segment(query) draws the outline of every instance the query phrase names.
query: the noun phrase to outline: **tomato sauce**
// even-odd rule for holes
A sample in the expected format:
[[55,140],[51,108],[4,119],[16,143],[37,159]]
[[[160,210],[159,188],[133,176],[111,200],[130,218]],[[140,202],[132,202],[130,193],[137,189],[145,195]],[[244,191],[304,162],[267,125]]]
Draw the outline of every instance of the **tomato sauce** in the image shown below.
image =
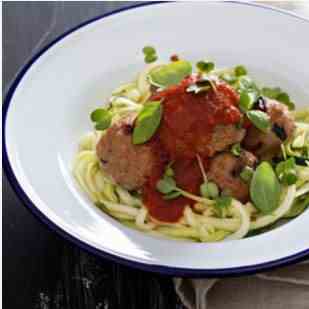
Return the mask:
[[199,189],[200,185],[203,181],[201,172],[197,160],[197,153],[202,159],[206,170],[207,160],[209,156],[209,141],[211,140],[213,129],[218,125],[237,124],[241,118],[241,114],[237,106],[239,99],[238,94],[228,85],[222,82],[216,83],[216,88],[197,94],[187,92],[185,88],[196,81],[197,77],[189,77],[183,81],[180,85],[171,87],[167,90],[155,93],[151,99],[154,100],[162,100],[163,110],[163,114],[159,130],[154,138],[156,142],[152,143],[155,151],[159,153],[158,158],[164,157],[165,160],[158,159],[158,163],[151,176],[143,188],[143,201],[148,209],[151,216],[155,219],[166,222],[177,222],[182,216],[185,205],[193,205],[194,201],[183,197],[170,200],[165,200],[162,194],[156,190],[156,183],[161,179],[165,169],[166,164],[171,161],[174,162],[172,167],[175,173],[175,179],[178,187],[194,194],[199,194]]

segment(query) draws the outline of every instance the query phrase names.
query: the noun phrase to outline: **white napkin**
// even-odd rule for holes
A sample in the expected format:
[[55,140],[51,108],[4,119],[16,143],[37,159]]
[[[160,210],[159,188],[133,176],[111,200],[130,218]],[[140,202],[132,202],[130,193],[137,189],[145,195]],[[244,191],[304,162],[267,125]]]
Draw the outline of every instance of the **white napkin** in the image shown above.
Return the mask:
[[174,278],[175,290],[185,307],[189,309],[237,309],[241,308],[256,309],[309,309],[309,262],[283,268],[269,272],[239,278],[215,279],[190,279]]

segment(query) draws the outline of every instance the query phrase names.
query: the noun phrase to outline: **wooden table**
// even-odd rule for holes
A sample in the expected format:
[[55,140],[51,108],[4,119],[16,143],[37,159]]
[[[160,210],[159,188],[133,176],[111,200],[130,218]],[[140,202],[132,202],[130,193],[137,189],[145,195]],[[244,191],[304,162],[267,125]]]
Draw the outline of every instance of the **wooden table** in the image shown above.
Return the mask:
[[[103,308],[103,303],[109,303],[111,308],[175,308],[176,297],[171,279],[136,271],[88,256],[50,231],[33,217],[17,198],[4,175],[3,180],[3,285],[4,295],[3,304],[4,308],[36,308],[49,309],[55,307],[53,303],[58,303],[61,308]],[[59,2],[12,2],[3,4],[3,91],[4,95],[18,71],[31,56],[50,41],[68,29],[88,19],[122,7],[133,5],[136,2],[71,2],[67,3]],[[96,273],[96,278],[85,278],[89,273],[89,267],[97,268]]]

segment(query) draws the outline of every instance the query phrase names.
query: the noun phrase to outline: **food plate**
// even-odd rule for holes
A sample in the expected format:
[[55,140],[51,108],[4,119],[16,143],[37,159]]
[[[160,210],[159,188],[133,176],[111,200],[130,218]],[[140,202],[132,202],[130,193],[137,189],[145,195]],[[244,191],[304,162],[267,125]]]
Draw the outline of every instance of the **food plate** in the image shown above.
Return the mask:
[[308,62],[309,42],[303,39],[309,30],[309,21],[289,13],[271,8],[246,3],[230,2],[212,3],[153,3],[119,11],[87,21],[59,37],[35,56],[21,71],[7,94],[3,109],[4,168],[13,188],[29,209],[42,221],[65,238],[95,254],[130,266],[171,275],[203,277],[237,275],[256,272],[302,260],[309,256],[309,243],[307,235],[308,211],[287,224],[267,233],[254,237],[218,243],[192,243],[152,237],[125,227],[96,208],[78,188],[71,172],[71,163],[76,151],[76,144],[80,136],[91,128],[88,119],[89,112],[108,98],[115,87],[131,79],[143,66],[140,54],[141,47],[150,44],[156,46],[161,57],[167,59],[174,51],[192,61],[206,57],[213,59],[221,66],[228,67],[238,63],[246,64],[255,79],[287,89],[299,108],[308,106],[309,91],[307,83],[309,79]]

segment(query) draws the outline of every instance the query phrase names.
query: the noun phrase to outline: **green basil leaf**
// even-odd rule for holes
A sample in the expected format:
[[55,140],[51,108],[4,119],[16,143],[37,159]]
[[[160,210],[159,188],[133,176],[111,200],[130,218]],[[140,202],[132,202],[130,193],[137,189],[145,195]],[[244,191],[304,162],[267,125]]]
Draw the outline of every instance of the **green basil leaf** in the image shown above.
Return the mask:
[[273,99],[277,99],[278,95],[282,92],[281,88],[277,87],[273,88],[265,87],[263,88],[262,89],[262,94],[267,97]]
[[247,76],[240,76],[238,79],[238,88],[239,92],[245,91],[255,93],[258,95],[260,91],[259,90],[257,86],[251,78]]
[[256,98],[256,94],[254,93],[243,91],[240,94],[239,106],[242,111],[245,112],[246,112],[252,109],[254,105]]
[[204,73],[208,73],[214,69],[215,68],[215,64],[212,62],[198,61],[200,62],[197,62],[196,66],[199,71]]
[[203,197],[210,198],[217,198],[219,195],[219,190],[217,185],[213,182],[205,182],[207,183],[203,183],[200,187],[200,192]]
[[237,66],[234,68],[235,75],[238,77],[238,76],[242,76],[247,74],[247,71],[245,67],[241,65]]
[[146,55],[156,54],[156,51],[154,47],[150,46],[146,46],[142,49],[142,51],[146,57]]
[[296,166],[294,157],[292,157],[287,160],[279,163],[278,163],[275,170],[278,177],[280,181],[281,182],[288,185],[291,185],[296,183],[298,179],[298,176],[296,170]]
[[291,101],[289,96],[287,93],[283,92],[281,88],[277,87],[273,88],[264,87],[266,88],[262,88],[262,94],[267,97],[273,99],[274,99],[286,105],[289,109],[290,110],[294,110],[295,108],[295,104]]
[[103,131],[110,127],[111,123],[111,119],[106,119],[100,122],[97,122],[95,126],[95,129],[99,131]]
[[112,120],[112,113],[105,109],[97,109],[93,111],[90,116],[91,120],[96,123],[95,125],[95,129],[98,130],[104,130],[108,128],[111,124]]
[[295,158],[293,157],[292,157],[288,159],[289,160],[279,162],[276,167],[276,172],[279,178],[283,173],[284,173],[288,171],[292,170],[296,168]]
[[276,99],[280,102],[286,105],[289,109],[289,110],[293,110],[295,109],[295,105],[294,103],[290,101],[290,98],[288,94],[284,92],[283,92],[279,94]]
[[296,170],[292,170],[288,172],[283,175],[282,179],[282,183],[289,185],[292,185],[296,183],[298,179],[298,176]]
[[159,66],[150,71],[149,75],[150,83],[158,87],[165,88],[170,86],[179,84],[185,77],[192,74],[192,66],[190,62],[183,60],[177,60],[179,61],[172,62],[166,65]]
[[168,200],[174,199],[179,197],[183,194],[182,193],[178,191],[174,191],[172,192],[167,194],[163,196],[163,199]]
[[107,118],[110,118],[111,116],[110,112],[107,110],[102,108],[98,108],[91,113],[90,117],[93,122],[99,122],[103,121]]
[[147,54],[144,59],[145,61],[145,63],[150,63],[155,62],[158,58],[156,54]]
[[177,187],[176,188],[176,183],[174,179],[170,177],[164,177],[164,178],[159,180],[156,187],[159,192],[164,194],[168,194],[174,191]]
[[133,133],[133,144],[142,144],[148,141],[154,134],[159,127],[162,115],[162,108],[161,103],[156,101],[152,101],[145,104],[140,112],[137,117],[134,128]]
[[249,119],[253,124],[256,127],[265,133],[268,131],[271,126],[270,117],[266,113],[261,111],[253,110],[254,111],[250,111],[246,114]]
[[253,176],[250,187],[250,196],[252,201],[257,209],[258,209],[263,213],[268,214],[275,210],[278,207],[280,198],[281,188],[279,182],[275,173],[271,165],[267,162],[262,162],[257,168]]

